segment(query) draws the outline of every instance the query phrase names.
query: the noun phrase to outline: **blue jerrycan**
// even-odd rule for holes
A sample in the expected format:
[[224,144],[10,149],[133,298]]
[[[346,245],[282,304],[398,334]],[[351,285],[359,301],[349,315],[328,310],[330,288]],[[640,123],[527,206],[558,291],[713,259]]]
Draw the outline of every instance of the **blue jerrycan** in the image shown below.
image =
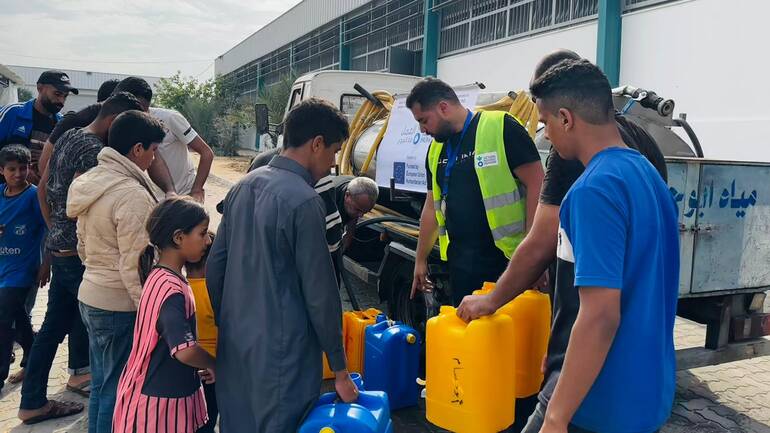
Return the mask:
[[402,323],[389,320],[383,315],[379,315],[375,324],[366,328],[364,362],[364,373],[367,389],[386,392],[389,398],[390,408],[394,410],[417,405],[420,391],[417,383],[421,342],[419,335],[416,330]]
[[349,404],[337,401],[336,393],[327,393],[322,395],[299,429],[297,433],[394,433],[390,416],[390,410],[387,395],[381,391],[364,391],[360,374],[351,372],[351,377],[360,391],[357,402]]

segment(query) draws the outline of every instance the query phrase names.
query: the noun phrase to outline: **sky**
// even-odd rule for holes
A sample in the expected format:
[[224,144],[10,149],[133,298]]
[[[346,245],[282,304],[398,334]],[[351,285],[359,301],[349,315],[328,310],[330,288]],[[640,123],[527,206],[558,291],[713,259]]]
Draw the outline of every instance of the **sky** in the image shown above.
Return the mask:
[[71,0],[66,2],[47,0],[0,0],[0,64],[57,68],[166,77],[180,71],[183,76],[189,76],[204,80],[214,76],[214,59],[299,2],[294,0]]

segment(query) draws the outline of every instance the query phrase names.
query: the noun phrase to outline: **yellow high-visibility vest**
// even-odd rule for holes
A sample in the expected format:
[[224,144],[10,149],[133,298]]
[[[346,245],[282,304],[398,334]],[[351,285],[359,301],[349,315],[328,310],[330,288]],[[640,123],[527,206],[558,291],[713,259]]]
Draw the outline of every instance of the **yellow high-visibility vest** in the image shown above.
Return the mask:
[[[526,202],[517,182],[512,173],[507,161],[504,142],[504,120],[508,113],[501,111],[480,112],[475,142],[474,165],[483,199],[488,224],[495,244],[509,259],[524,237],[526,221]],[[439,242],[441,259],[447,262],[447,252],[450,240],[445,224],[446,218],[441,208],[442,192],[437,181],[438,164],[443,144],[433,140],[428,153],[428,160],[432,175],[432,190],[439,233]],[[463,222],[473,224],[479,222]]]

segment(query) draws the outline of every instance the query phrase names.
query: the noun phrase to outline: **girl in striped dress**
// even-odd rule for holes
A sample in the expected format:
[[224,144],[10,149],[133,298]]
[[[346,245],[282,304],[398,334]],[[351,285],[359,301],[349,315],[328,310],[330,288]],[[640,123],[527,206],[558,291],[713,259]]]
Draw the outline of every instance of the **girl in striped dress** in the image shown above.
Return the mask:
[[[189,199],[173,198],[160,203],[150,215],[146,225],[152,245],[146,249],[141,261],[144,285],[137,316],[131,353],[119,382],[113,421],[113,433],[193,433],[206,424],[208,417],[201,379],[208,383],[214,383],[214,358],[198,345],[196,339],[195,305],[191,290],[181,271],[185,262],[195,262],[200,260],[211,241],[208,232],[209,217],[203,207]],[[160,252],[158,263],[152,267],[156,247]]]

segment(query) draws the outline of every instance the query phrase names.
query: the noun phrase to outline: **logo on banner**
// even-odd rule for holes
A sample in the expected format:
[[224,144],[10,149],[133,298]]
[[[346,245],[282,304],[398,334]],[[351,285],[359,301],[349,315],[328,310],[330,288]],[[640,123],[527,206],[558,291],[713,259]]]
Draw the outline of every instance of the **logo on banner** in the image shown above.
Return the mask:
[[393,162],[393,177],[396,184],[405,184],[406,178],[406,162]]
[[476,155],[476,163],[477,167],[482,168],[496,166],[499,164],[497,152],[490,152]]

